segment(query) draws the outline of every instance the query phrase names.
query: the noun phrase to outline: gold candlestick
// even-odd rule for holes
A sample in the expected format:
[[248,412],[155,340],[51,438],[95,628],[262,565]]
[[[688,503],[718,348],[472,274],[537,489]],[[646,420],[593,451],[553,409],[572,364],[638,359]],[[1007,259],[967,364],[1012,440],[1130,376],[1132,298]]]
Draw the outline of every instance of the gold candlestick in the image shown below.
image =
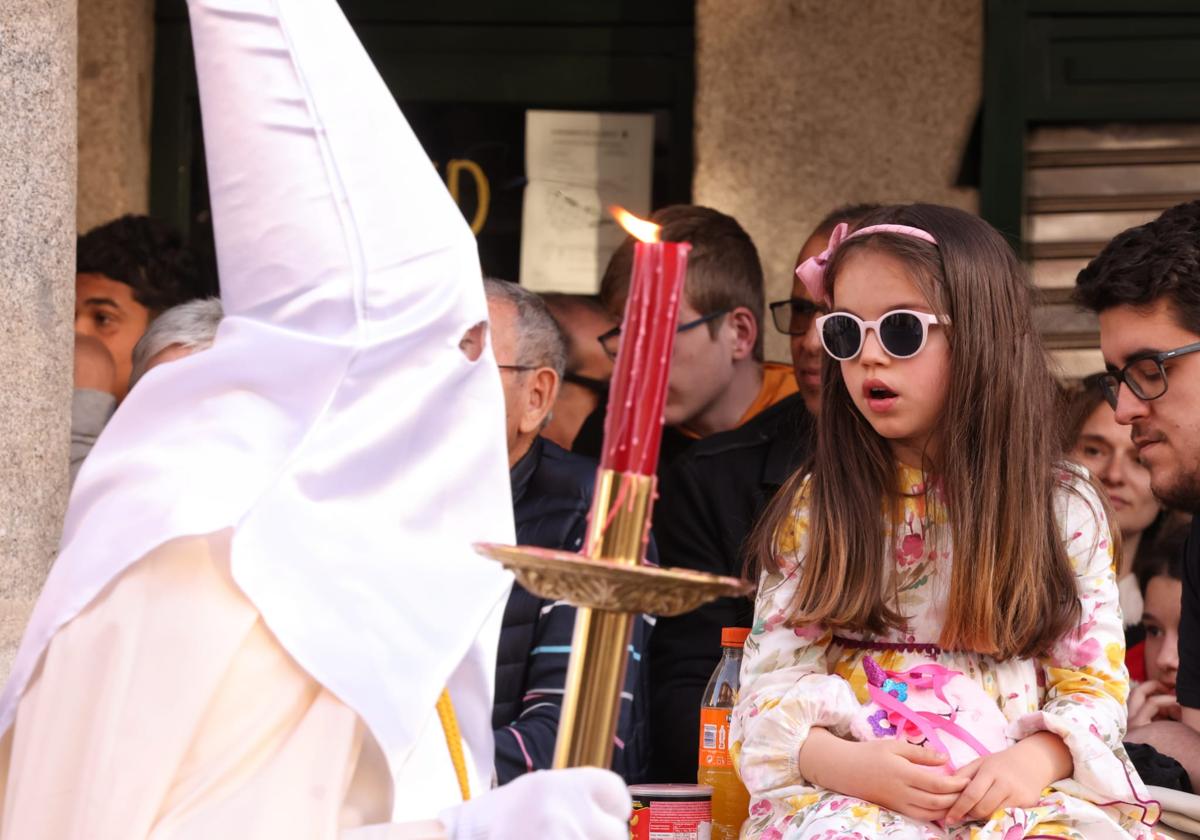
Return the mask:
[[674,617],[718,597],[747,594],[754,586],[748,581],[682,569],[667,569],[642,564],[655,489],[655,477],[606,469],[599,470],[585,545],[580,554],[539,548],[480,544],[475,547],[482,554],[503,563],[526,589],[539,597],[566,601],[578,607],[553,766],[557,768],[587,766],[609,768],[633,622],[639,613]]

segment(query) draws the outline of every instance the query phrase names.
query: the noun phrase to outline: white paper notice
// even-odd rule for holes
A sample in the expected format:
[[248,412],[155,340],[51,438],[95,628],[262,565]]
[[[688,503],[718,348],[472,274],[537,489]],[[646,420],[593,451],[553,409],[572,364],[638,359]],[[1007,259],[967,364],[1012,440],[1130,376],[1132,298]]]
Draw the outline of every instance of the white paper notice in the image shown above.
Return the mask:
[[523,201],[520,270],[520,284],[532,290],[591,294],[597,291],[607,260],[626,235],[606,210],[615,203],[640,216],[650,215],[654,115],[530,110],[526,116],[526,172],[528,180]]

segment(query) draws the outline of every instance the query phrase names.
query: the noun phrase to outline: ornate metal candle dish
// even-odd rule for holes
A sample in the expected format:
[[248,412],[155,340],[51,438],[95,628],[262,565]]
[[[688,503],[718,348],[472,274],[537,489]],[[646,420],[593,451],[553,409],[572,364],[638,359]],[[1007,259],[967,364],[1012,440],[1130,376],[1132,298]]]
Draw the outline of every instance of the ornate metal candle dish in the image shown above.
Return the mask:
[[565,601],[574,605],[603,610],[624,611],[670,617],[690,611],[716,598],[749,594],[754,585],[748,581],[684,569],[673,569],[642,565],[633,567],[620,563],[594,559],[581,554],[537,548],[486,543],[475,547],[482,554],[505,565],[523,587],[539,597]]
[[642,562],[654,489],[655,477],[603,469],[598,474],[587,539],[582,554],[537,548],[479,544],[475,550],[506,565],[525,588],[539,597],[566,601],[578,607],[554,761],[555,768],[582,766],[610,767],[631,629],[638,612],[664,616],[679,615],[718,597],[747,594],[753,587],[748,581],[687,570],[652,567]]

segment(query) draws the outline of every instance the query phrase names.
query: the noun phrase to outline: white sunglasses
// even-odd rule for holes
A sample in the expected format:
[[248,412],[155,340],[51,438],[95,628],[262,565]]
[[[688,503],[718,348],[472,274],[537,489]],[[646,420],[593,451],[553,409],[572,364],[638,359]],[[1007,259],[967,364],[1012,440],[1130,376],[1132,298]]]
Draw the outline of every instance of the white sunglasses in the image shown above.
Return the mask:
[[927,342],[929,326],[944,323],[935,315],[909,310],[900,309],[887,312],[877,320],[865,321],[854,315],[846,312],[835,312],[817,318],[815,322],[824,348],[829,355],[840,361],[848,361],[858,356],[862,349],[868,329],[874,331],[884,351],[894,358],[901,359],[911,358],[921,351]]

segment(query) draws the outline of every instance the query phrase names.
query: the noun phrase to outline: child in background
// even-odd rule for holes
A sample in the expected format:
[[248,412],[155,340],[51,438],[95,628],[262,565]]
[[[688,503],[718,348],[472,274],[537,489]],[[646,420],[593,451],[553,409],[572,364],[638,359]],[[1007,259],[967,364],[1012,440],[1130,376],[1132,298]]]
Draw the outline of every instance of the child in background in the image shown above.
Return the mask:
[[1181,722],[1181,709],[1174,692],[1179,664],[1179,629],[1181,608],[1183,548],[1189,529],[1186,524],[1170,521],[1153,544],[1139,554],[1134,571],[1145,599],[1144,622],[1145,640],[1137,650],[1143,657],[1144,681],[1134,687],[1128,701],[1129,718],[1126,739],[1129,756],[1145,783],[1192,793],[1194,780],[1200,777],[1200,735]]
[[1128,685],[1111,538],[1104,502],[1081,470],[1062,462],[1055,389],[1030,309],[1030,289],[1023,268],[1001,236],[978,218],[951,208],[914,205],[879,209],[852,231],[836,229],[827,251],[799,269],[815,300],[826,300],[831,311],[816,324],[828,355],[812,473],[794,476],[768,509],[753,543],[762,568],[753,630],[745,646],[740,702],[734,714],[732,751],[753,800],[742,838],[898,838],[1150,837],[1157,812],[1123,753]]
[[1183,548],[1188,528],[1177,525],[1162,533],[1148,552],[1140,554],[1134,572],[1140,585],[1144,605],[1142,618],[1145,630],[1144,655],[1144,670],[1146,679],[1134,688],[1128,700],[1129,730],[1145,725],[1155,720],[1180,720],[1180,707],[1174,695],[1177,671],[1179,666],[1178,649],[1179,622],[1181,606]]

